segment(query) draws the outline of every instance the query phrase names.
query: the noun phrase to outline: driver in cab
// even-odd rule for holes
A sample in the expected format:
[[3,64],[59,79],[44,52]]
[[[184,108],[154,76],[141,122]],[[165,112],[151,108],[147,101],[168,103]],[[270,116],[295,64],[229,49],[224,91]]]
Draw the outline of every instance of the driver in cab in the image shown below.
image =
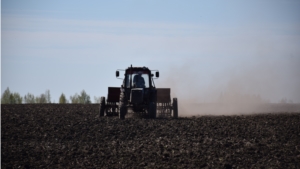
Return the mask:
[[142,74],[142,72],[138,72],[138,74],[134,76],[133,81],[133,83],[134,87],[139,88],[145,88],[145,81],[143,77],[141,76]]

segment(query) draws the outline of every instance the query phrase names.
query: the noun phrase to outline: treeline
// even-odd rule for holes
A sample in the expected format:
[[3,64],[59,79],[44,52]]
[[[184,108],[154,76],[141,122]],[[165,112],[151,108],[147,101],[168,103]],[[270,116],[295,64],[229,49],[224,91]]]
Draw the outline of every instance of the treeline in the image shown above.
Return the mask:
[[[18,93],[14,92],[11,92],[8,87],[4,92],[1,97],[1,104],[24,104],[22,103],[29,104],[33,104],[35,103],[40,104],[51,103],[51,99],[50,90],[46,90],[45,93],[43,93],[37,96],[32,95],[34,94],[28,93],[23,97]],[[90,96],[83,90],[79,93],[81,94],[77,94],[77,93],[72,96],[70,96],[70,100],[67,99],[65,95],[65,94],[62,93],[59,98],[59,103],[62,104],[72,103],[83,104],[88,104],[92,103],[90,99]],[[100,103],[100,97],[94,97],[94,103]]]

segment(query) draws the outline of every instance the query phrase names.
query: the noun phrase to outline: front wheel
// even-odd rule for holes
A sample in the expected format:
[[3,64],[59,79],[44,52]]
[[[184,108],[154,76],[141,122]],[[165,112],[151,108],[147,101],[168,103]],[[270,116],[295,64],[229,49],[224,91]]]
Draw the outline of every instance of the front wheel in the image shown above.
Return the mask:
[[125,119],[125,116],[127,113],[126,100],[125,93],[121,92],[120,95],[119,110],[119,119]]
[[177,98],[173,98],[173,118],[177,119],[178,117],[178,103]]
[[125,119],[126,111],[126,107],[125,106],[121,106],[120,109],[119,115],[119,119],[123,119],[121,120]]
[[104,116],[105,108],[105,97],[101,97],[100,102],[100,108],[99,109],[100,113],[100,117],[103,117]]

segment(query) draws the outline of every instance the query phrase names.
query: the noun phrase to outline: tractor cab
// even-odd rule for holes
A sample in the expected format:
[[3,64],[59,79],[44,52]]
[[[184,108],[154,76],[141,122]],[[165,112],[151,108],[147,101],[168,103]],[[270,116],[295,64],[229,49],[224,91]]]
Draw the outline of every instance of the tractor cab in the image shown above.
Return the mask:
[[[124,76],[123,85],[121,85],[121,90],[124,94],[126,98],[125,99],[126,103],[132,105],[134,105],[136,111],[137,107],[142,107],[147,105],[150,100],[154,100],[156,95],[152,76],[151,75],[151,70],[150,70],[146,67],[132,67],[132,66],[127,69],[126,68]],[[117,69],[116,75],[120,74],[119,73]]]
[[[126,88],[150,88],[155,87],[154,85],[153,78],[153,74],[151,74],[151,70],[150,70],[146,67],[128,67],[128,69],[124,70],[117,70],[116,72],[116,76],[118,79],[119,75],[119,71],[125,71],[125,75],[123,83],[123,87]],[[156,75],[157,78],[159,76],[159,72],[157,70]]]

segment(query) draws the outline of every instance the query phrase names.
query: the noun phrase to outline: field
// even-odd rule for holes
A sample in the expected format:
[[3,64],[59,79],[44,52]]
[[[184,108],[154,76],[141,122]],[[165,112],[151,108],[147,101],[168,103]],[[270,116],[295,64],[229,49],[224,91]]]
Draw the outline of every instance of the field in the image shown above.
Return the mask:
[[98,104],[85,105],[73,104],[60,105],[56,104],[24,104],[22,105],[1,105],[1,168],[134,168],[265,168],[300,168],[300,113],[272,113],[251,115],[219,116],[204,116],[174,119],[130,119],[120,120],[114,117],[98,117]]

